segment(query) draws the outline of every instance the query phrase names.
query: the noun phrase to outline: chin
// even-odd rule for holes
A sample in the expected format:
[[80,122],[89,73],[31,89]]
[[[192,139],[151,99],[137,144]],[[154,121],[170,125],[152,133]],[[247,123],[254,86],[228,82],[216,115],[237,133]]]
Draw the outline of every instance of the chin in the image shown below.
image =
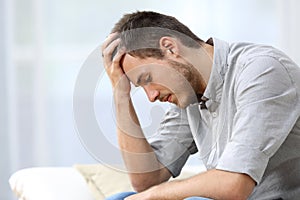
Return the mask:
[[179,108],[184,109],[188,107],[188,106],[192,104],[197,103],[197,101],[193,98],[187,98],[185,99],[181,100],[183,101],[177,101],[173,104],[176,104]]
[[186,102],[178,102],[174,103],[176,106],[182,109],[184,109],[190,105],[190,103]]
[[177,105],[177,107],[179,107],[180,109],[184,109],[189,106],[185,105]]
[[185,104],[183,105],[178,105],[179,108],[184,109],[188,107],[188,106],[192,104]]

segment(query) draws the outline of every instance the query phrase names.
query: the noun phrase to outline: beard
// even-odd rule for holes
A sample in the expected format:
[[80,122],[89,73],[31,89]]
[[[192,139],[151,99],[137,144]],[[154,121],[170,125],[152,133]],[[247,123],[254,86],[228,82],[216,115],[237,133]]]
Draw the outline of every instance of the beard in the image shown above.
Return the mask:
[[175,97],[176,95],[176,99],[174,103],[181,108],[186,108],[188,105],[199,102],[199,97],[201,98],[206,86],[205,82],[202,75],[200,73],[192,64],[188,63],[183,63],[168,59],[169,64],[173,69],[181,74],[183,78],[185,83],[184,82],[185,88],[184,86],[177,90],[173,90]]

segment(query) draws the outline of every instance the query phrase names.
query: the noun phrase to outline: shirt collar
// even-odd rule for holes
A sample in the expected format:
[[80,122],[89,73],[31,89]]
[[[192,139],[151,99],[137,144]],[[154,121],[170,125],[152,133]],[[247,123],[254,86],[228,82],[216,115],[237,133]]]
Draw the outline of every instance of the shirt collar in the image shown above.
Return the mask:
[[206,103],[207,108],[211,111],[217,110],[216,109],[221,100],[223,86],[225,74],[228,68],[227,58],[229,53],[229,44],[226,42],[215,38],[211,38],[206,42],[209,44],[213,44],[214,48],[213,64],[212,69],[208,83],[203,95],[209,99]]

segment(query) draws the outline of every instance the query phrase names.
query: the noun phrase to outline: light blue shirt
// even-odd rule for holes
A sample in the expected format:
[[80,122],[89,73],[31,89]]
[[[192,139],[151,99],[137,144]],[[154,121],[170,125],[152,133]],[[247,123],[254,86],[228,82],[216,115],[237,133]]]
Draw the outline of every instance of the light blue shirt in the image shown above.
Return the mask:
[[193,104],[184,109],[172,107],[166,114],[155,137],[149,139],[159,161],[169,169],[173,176],[179,175],[181,170],[189,156],[198,151],[200,158],[208,169],[217,169],[247,174],[258,183],[249,199],[274,199],[278,198],[293,199],[300,196],[300,68],[283,53],[269,46],[246,43],[236,43],[230,44],[217,39],[213,39],[214,51],[214,56],[212,72],[204,96],[209,99],[206,103],[207,109],[200,109],[199,104]]

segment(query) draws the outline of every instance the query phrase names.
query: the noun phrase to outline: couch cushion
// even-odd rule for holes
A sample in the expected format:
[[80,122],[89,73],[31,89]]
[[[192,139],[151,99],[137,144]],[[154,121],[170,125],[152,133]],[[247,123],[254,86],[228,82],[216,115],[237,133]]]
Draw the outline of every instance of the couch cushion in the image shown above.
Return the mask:
[[106,197],[110,196],[116,193],[126,191],[133,191],[133,187],[132,189],[129,178],[127,173],[121,171],[110,167],[98,164],[91,164],[89,165],[74,165],[74,166],[82,175],[86,181],[95,198],[99,200],[99,194],[103,194]]
[[[10,186],[12,190],[20,200],[84,200],[94,200],[92,194],[88,188],[85,181],[78,171],[73,168],[69,167],[36,167],[34,168],[29,168],[20,170],[16,172],[10,177],[9,182]],[[104,196],[101,197],[104,199]]]

